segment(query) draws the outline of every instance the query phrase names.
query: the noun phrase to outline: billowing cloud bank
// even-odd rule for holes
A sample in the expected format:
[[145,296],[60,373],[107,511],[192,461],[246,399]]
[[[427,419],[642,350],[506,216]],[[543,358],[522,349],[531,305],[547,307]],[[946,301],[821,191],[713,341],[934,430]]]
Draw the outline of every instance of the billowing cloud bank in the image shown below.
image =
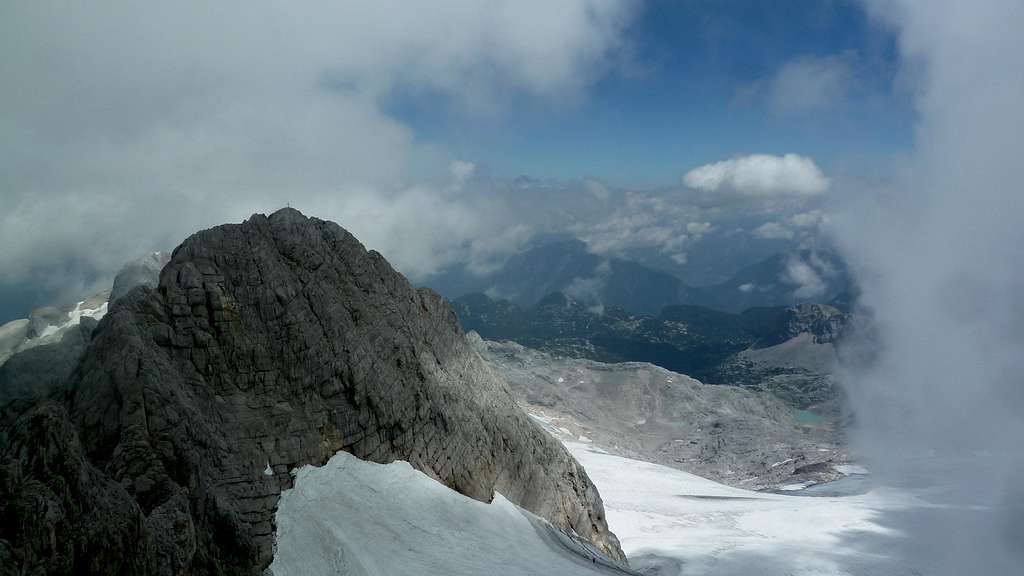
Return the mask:
[[0,6],[0,68],[5,74],[0,97],[0,282],[20,282],[39,276],[61,283],[83,274],[108,273],[145,250],[171,246],[197,227],[229,221],[289,204],[342,223],[413,275],[433,270],[451,258],[489,251],[501,208],[463,199],[463,183],[473,172],[464,163],[447,172],[451,159],[441,150],[419,143],[410,129],[386,111],[389,98],[404,91],[438,94],[459,114],[491,113],[508,98],[570,99],[607,71],[618,50],[633,4],[627,0],[503,1],[444,0],[422,10],[394,0],[361,3],[321,1],[305,4],[189,1],[159,4],[118,1],[87,4],[45,1],[9,2]]
[[851,363],[843,379],[857,415],[856,441],[883,475],[942,487],[933,494],[945,508],[927,518],[904,518],[893,523],[906,532],[905,552],[919,554],[929,574],[996,574],[1017,572],[1024,563],[1024,496],[1020,487],[1024,471],[1024,355],[1024,268],[1020,267],[1024,233],[1019,137],[1024,131],[1024,75],[1020,72],[1024,41],[1018,30],[1024,21],[1024,5],[1016,0],[961,2],[957,0],[903,0],[868,3],[878,16],[899,29],[904,59],[925,68],[918,103],[920,118],[914,155],[897,185],[855,202],[835,218],[840,241],[863,289],[862,303],[873,318],[867,369],[861,362]]

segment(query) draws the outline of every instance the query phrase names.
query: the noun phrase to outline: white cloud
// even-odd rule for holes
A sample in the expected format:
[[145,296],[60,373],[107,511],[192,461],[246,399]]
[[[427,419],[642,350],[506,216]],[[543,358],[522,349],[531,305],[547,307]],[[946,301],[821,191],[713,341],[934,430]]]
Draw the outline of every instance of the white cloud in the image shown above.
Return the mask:
[[827,288],[827,284],[813,267],[796,256],[792,256],[786,260],[786,267],[782,274],[781,281],[796,286],[793,295],[800,299],[811,299],[823,295]]
[[691,235],[699,237],[709,232],[714,228],[710,222],[689,222],[686,227],[686,231]]
[[454,257],[481,250],[508,219],[461,187],[472,173],[469,164],[452,164],[445,152],[417,139],[409,127],[387,113],[389,99],[405,90],[440,94],[451,102],[454,113],[488,111],[521,97],[571,101],[612,64],[633,5],[627,0],[567,0],[563,2],[444,0],[419,11],[398,0],[382,0],[369,4],[320,0],[305,4],[187,1],[168,3],[108,2],[101,6],[42,0],[0,4],[0,61],[5,87],[0,93],[0,267],[0,282],[11,283],[58,274],[72,261],[85,276],[109,274],[138,253],[174,245],[196,229],[289,204],[350,227],[370,248],[378,248],[401,269],[415,274],[437,269]]
[[462,188],[456,179],[451,186],[414,186],[387,193],[371,188],[350,188],[345,195],[308,200],[298,207],[313,215],[330,214],[366,245],[383,253],[396,268],[414,279],[422,278],[455,263],[467,265],[471,271],[481,273],[493,270],[509,255],[519,250],[533,232],[528,225],[508,222],[507,206],[503,201],[488,194]]
[[591,277],[575,277],[564,290],[565,294],[587,305],[590,310],[597,314],[604,314],[603,298],[608,279],[612,271],[610,261],[602,260],[595,268]]
[[845,101],[849,92],[855,81],[854,69],[855,57],[851,52],[842,54],[822,57],[806,56],[791,60],[782,66],[768,84],[768,103],[772,110],[782,114],[805,111],[821,110],[836,107]]
[[756,288],[756,284],[750,283],[744,283],[737,287],[738,290],[743,293],[750,293]]
[[611,192],[607,186],[600,181],[595,179],[586,179],[584,182],[584,186],[585,190],[598,200],[602,202],[608,201],[611,196]]
[[689,224],[685,224],[698,209],[693,206],[679,202],[670,195],[641,192],[626,192],[616,204],[616,209],[610,214],[603,210],[579,219],[568,228],[585,242],[593,252],[603,254],[625,254],[632,250],[653,248],[678,264],[686,263],[686,248],[700,239],[700,234],[688,234]]
[[794,235],[792,230],[777,222],[766,222],[753,231],[753,235],[762,239],[792,239]]
[[[1021,135],[1024,130],[1024,74],[1020,73],[1024,42],[1024,4],[1018,0],[967,2],[960,0],[873,0],[866,3],[893,26],[905,64],[921,72],[913,75],[916,110],[915,144],[892,185],[883,191],[866,189],[833,217],[836,235],[860,287],[860,301],[871,314],[871,329],[858,331],[867,350],[871,361],[847,362],[840,377],[856,421],[849,434],[881,483],[918,479],[912,487],[969,486],[969,491],[942,491],[929,498],[942,513],[896,524],[907,542],[894,550],[936,576],[1012,573],[1024,565],[1022,475],[1024,471],[1024,393],[1021,377],[1024,372],[1024,300],[1024,268],[1020,266],[1024,234],[1021,206],[1024,188],[1020,174]],[[988,504],[972,511],[970,537],[954,537],[964,524],[966,509],[979,502]]]
[[829,223],[829,218],[821,209],[815,209],[805,212],[796,214],[790,217],[789,222],[792,226],[799,228],[812,228]]
[[476,170],[476,165],[471,162],[459,160],[453,160],[450,166],[450,170],[454,183],[458,187],[462,187],[473,175]]
[[747,198],[798,197],[809,197],[823,194],[829,188],[829,181],[811,158],[793,154],[779,156],[756,154],[731,159],[701,166],[687,172],[682,180],[686,186],[704,192],[736,195]]

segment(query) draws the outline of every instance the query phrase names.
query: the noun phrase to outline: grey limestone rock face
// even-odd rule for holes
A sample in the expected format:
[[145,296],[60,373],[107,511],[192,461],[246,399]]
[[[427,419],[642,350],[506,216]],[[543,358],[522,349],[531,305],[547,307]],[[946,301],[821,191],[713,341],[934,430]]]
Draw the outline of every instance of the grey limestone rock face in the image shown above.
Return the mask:
[[626,562],[614,535],[608,530],[600,497],[580,465],[517,407],[507,387],[466,341],[453,312],[436,293],[415,289],[378,254],[367,250],[342,227],[289,209],[196,233],[175,250],[155,289],[140,285],[114,302],[66,384],[53,398],[0,421],[0,559],[17,570],[42,573],[261,574],[273,558],[276,507],[282,490],[292,487],[291,469],[307,464],[320,465],[340,449],[380,463],[401,459],[453,489],[486,502],[496,491],[560,528],[577,533],[617,562]]

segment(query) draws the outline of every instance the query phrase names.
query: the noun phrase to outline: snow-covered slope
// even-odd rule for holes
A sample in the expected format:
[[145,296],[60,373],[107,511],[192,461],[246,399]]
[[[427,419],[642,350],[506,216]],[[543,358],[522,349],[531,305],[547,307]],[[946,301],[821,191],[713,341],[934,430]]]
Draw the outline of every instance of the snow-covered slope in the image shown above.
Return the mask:
[[[884,517],[926,504],[905,492],[878,488],[864,494],[832,497],[794,496],[750,491],[729,487],[679,470],[606,453],[586,443],[565,442],[602,494],[609,524],[619,538],[635,573],[648,575],[781,576],[908,576],[918,573],[900,559],[880,553],[885,547],[865,546],[864,542],[898,542],[904,535],[886,525]],[[490,505],[464,497],[401,462],[382,465],[363,461],[341,452],[320,468],[306,466],[296,472],[296,487],[283,494],[277,514],[277,553],[271,568],[275,576],[334,574],[369,576],[400,574],[453,575],[558,575],[631,573],[606,563],[580,543],[570,540],[541,520],[497,495]]]
[[679,470],[611,455],[582,442],[566,442],[567,447],[588,473],[602,495],[610,528],[616,533],[633,569],[645,574],[739,576],[799,576],[906,575],[915,574],[909,567],[888,563],[885,558],[860,550],[856,542],[868,536],[886,539],[900,536],[879,522],[881,513],[918,505],[908,494],[891,490],[874,490],[865,494],[837,497],[793,496],[749,491],[725,486]]
[[108,308],[108,292],[101,292],[77,303],[72,307],[49,307],[33,310],[29,318],[15,320],[0,326],[0,365],[16,353],[38,346],[58,342],[66,331],[79,324],[84,317],[100,320],[106,313]]
[[99,320],[106,314],[108,307],[108,301],[96,302],[90,308],[86,301],[80,301],[68,312],[66,320],[60,324],[46,326],[37,337],[44,338],[55,335],[73,326],[77,326],[83,317],[87,317]]
[[323,575],[386,576],[409,574],[465,575],[498,574],[510,576],[629,574],[593,552],[580,541],[571,540],[544,521],[512,504],[498,493],[490,505],[459,494],[400,461],[382,465],[361,460],[341,451],[321,467],[306,466],[296,471],[296,486],[282,495],[276,518],[278,527],[275,558],[270,569],[275,576]]

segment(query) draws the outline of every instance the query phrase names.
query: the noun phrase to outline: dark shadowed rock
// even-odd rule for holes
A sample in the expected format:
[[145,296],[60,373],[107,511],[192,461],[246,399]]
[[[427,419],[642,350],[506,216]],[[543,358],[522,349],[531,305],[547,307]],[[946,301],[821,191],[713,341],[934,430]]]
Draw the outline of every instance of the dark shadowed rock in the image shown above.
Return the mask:
[[576,532],[615,560],[625,562],[617,541],[607,528],[600,498],[581,467],[517,407],[505,385],[468,344],[451,309],[433,292],[415,289],[376,252],[368,251],[344,229],[290,209],[197,233],[175,250],[155,289],[140,286],[116,301],[95,332],[81,362],[52,401],[19,411],[0,422],[0,527],[0,554],[12,558],[19,571],[45,573],[260,574],[272,561],[276,507],[281,491],[292,486],[291,468],[323,463],[339,449],[378,463],[401,459],[459,492],[488,502],[496,491],[561,528]]
[[849,315],[831,306],[822,304],[805,303],[785,308],[754,308],[746,311],[741,315],[755,339],[755,348],[762,348],[776,345],[803,334],[811,334],[814,342],[819,344],[836,343],[842,338],[844,330],[849,323]]
[[56,342],[27,349],[13,356],[6,362],[0,365],[0,414],[29,407],[61,392],[73,370],[77,365],[90,340],[97,323],[95,319],[83,316],[80,323],[65,330]]
[[789,338],[794,337],[802,333],[813,334],[816,342],[821,343],[833,343],[839,339],[848,321],[848,316],[832,306],[817,304],[801,304],[786,309],[786,328]]

